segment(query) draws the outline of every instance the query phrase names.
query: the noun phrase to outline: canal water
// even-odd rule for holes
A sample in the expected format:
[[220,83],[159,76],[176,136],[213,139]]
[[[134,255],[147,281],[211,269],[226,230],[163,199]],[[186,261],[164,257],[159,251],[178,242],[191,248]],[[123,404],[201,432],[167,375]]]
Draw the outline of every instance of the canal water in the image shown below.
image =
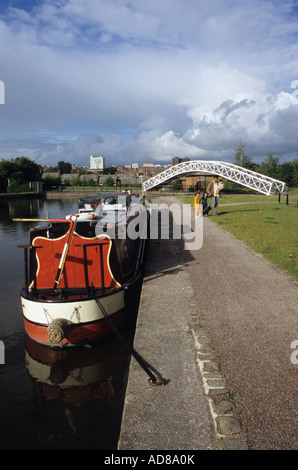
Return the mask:
[[[77,199],[46,200],[30,199],[0,201],[0,228],[1,256],[0,285],[0,339],[1,343],[0,372],[0,450],[32,449],[37,450],[81,449],[116,450],[120,428],[130,356],[118,338],[110,338],[91,348],[83,348],[67,350],[47,348],[32,341],[25,335],[19,294],[24,281],[23,250],[16,245],[28,244],[30,223],[20,222],[12,222],[11,218],[44,218],[48,212],[49,218],[63,218],[68,214],[77,211]],[[133,295],[127,312],[132,320],[123,333],[128,343],[132,343],[140,286]]]

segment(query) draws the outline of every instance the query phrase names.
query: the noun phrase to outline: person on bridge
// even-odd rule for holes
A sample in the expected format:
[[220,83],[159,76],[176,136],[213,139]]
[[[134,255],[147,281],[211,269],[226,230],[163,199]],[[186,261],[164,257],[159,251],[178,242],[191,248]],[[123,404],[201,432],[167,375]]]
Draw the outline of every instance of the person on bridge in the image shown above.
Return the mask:
[[218,204],[219,190],[218,185],[218,177],[214,175],[214,179],[208,184],[207,191],[209,197],[210,195],[211,199],[211,208],[215,209],[214,210],[213,215],[216,216],[217,216]]

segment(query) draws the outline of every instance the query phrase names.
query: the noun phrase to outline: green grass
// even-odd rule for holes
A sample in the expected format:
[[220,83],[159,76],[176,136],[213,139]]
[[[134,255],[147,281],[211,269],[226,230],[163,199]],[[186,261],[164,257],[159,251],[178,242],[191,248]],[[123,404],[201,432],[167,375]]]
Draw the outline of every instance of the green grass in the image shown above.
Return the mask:
[[[224,204],[238,203],[262,202],[266,203],[269,202],[278,202],[278,195],[273,196],[259,195],[251,194],[249,195],[224,195],[219,198],[219,205]],[[180,196],[180,195],[176,197],[186,204],[193,204],[194,200],[194,195],[192,196],[186,195],[188,196]],[[284,195],[282,198],[282,202],[286,201]],[[207,200],[211,202],[211,198]],[[202,196],[202,192],[201,194],[200,198]]]
[[219,204],[244,203],[257,202],[262,202],[266,203],[273,202],[278,202],[278,196],[255,195],[253,195],[253,194],[251,195],[234,195],[236,196],[228,195],[223,195],[219,200]]
[[262,254],[272,262],[294,276],[298,279],[298,212],[296,208],[276,203],[274,204],[254,204],[239,206],[233,206],[223,207],[219,212],[220,216],[212,218],[219,226],[233,234],[237,238],[256,251]]
[[[221,207],[221,204],[227,204],[231,202],[260,202],[259,198],[264,202],[268,201],[267,196],[225,196],[220,199],[218,212],[219,217],[210,217],[211,220],[256,251],[262,254],[272,262],[298,279],[298,209],[289,205],[276,203],[269,204],[261,203],[257,204],[233,205]],[[193,199],[184,197],[180,199],[187,204],[193,204]]]

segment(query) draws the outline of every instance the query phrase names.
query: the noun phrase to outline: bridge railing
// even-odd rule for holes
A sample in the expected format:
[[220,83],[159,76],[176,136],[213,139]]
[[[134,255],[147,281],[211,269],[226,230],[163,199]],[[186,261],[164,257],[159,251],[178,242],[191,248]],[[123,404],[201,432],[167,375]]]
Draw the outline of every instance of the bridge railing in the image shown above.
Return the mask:
[[239,184],[267,195],[278,193],[283,193],[285,190],[285,183],[245,168],[229,163],[217,161],[212,161],[194,160],[192,161],[182,162],[167,169],[153,177],[146,180],[143,184],[143,191],[146,191],[155,187],[182,174],[188,173],[201,172],[221,177],[230,180]]

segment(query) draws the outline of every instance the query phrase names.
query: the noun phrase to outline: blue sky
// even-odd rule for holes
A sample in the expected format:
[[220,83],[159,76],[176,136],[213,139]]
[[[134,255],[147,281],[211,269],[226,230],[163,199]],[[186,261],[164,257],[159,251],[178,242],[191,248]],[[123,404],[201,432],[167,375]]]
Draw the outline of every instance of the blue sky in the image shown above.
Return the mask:
[[269,0],[151,0],[147,2],[140,0],[75,0],[49,1],[1,0],[0,7],[0,77],[5,86],[5,104],[0,104],[0,159],[24,155],[42,164],[55,164],[61,160],[88,166],[90,154],[105,156],[107,165],[138,162],[170,163],[173,156],[234,162],[234,150],[242,139],[249,156],[256,162],[263,161],[271,151],[283,162],[297,158],[298,150],[298,81],[298,2]]

